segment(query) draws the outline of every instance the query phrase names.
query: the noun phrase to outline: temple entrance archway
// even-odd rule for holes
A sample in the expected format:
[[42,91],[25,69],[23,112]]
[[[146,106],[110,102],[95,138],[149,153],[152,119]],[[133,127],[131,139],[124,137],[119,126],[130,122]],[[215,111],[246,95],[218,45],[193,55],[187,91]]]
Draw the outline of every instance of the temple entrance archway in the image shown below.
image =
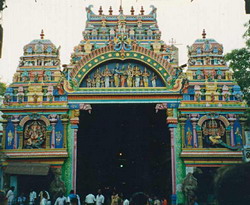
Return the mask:
[[161,196],[171,194],[171,165],[170,134],[166,122],[166,110],[156,113],[155,104],[96,104],[92,106],[92,114],[82,111],[80,115],[80,120],[77,140],[77,192],[83,196],[89,192],[96,193],[97,189],[102,188],[108,196],[114,187],[120,192],[129,195],[137,191],[143,191],[149,194]]

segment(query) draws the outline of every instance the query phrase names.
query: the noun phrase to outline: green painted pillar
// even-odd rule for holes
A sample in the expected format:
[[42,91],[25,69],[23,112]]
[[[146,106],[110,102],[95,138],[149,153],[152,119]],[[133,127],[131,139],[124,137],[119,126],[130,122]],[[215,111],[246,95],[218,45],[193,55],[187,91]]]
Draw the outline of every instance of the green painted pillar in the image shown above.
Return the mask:
[[73,156],[73,152],[74,134],[74,128],[73,130],[70,123],[68,123],[67,136],[67,145],[68,157],[64,164],[62,168],[62,178],[65,183],[66,189],[66,195],[68,194],[73,187],[72,186],[72,168]]
[[184,194],[183,194],[181,189],[183,180],[184,180],[185,176],[185,165],[183,161],[180,156],[182,149],[182,144],[181,127],[179,123],[177,126],[177,128],[175,128],[175,148],[176,170],[176,190],[177,200],[177,204],[183,203],[183,205],[185,201],[184,196]]

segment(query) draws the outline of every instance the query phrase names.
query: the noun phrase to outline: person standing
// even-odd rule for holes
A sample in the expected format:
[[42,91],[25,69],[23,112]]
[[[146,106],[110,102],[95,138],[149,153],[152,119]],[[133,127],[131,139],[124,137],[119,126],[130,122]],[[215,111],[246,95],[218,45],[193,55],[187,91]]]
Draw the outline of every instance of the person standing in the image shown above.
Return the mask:
[[127,197],[124,197],[123,205],[129,205],[129,199],[128,201]]
[[46,192],[43,191],[43,193],[41,197],[42,197],[40,203],[40,205],[47,205],[48,197],[46,193]]
[[35,202],[37,197],[37,193],[33,190],[32,189],[29,195],[29,205],[35,205]]
[[102,192],[100,188],[97,193],[98,193],[96,197],[96,205],[103,205],[104,203],[104,199],[105,199],[103,195],[102,196]]
[[26,202],[26,196],[25,198],[24,193],[20,193],[22,194],[18,197],[17,202],[18,205],[24,205]]
[[85,198],[85,203],[88,205],[94,205],[96,200],[94,195],[92,194],[88,194]]
[[116,194],[115,190],[111,196],[111,205],[118,205],[119,201],[119,196],[120,195]]
[[44,189],[44,193],[46,193],[47,197],[47,204],[45,205],[51,205],[51,201],[49,193],[45,190]]
[[71,190],[69,196],[68,195],[66,202],[68,203],[66,204],[75,205],[81,205],[80,200],[80,199],[79,195],[75,194],[74,190]]
[[62,192],[60,195],[56,200],[54,204],[55,205],[65,205],[66,203],[66,198],[67,197],[63,196]]
[[157,196],[155,196],[154,199],[154,205],[161,205],[161,203]]
[[168,205],[167,199],[168,198],[164,197],[162,203],[162,205]]
[[14,191],[15,187],[13,186],[12,185],[6,195],[7,201],[8,201],[8,205],[13,205],[14,203]]

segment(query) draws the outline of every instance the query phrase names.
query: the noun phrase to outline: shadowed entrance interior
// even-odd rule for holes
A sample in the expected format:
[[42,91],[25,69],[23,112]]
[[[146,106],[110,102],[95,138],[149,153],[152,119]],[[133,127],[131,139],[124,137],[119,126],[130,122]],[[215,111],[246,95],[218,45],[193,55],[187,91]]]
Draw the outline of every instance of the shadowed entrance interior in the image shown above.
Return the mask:
[[77,186],[77,192],[83,196],[88,193],[96,193],[97,189],[102,188],[108,195],[115,186],[117,191],[130,195],[132,192],[141,191],[154,195],[171,195],[171,167],[170,136],[166,121],[166,111],[155,112],[155,104],[108,104],[106,105],[92,105],[92,113],[90,114],[85,111],[81,111],[78,135]]

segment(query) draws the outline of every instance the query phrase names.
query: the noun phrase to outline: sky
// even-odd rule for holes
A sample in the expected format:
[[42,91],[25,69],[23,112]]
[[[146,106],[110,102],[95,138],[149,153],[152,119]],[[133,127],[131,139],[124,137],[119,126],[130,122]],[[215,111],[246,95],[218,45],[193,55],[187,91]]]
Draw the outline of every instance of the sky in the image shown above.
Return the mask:
[[100,6],[103,6],[104,14],[108,14],[108,8],[112,5],[114,11],[113,14],[118,14],[119,6],[121,1],[124,9],[124,14],[130,14],[130,9],[133,5],[138,15],[141,6],[144,5],[145,14],[151,11],[150,5],[157,7],[157,19],[159,27],[162,33],[162,38],[168,45],[172,38],[176,41],[176,45],[179,49],[179,65],[187,63],[187,45],[192,45],[197,38],[201,38],[202,30],[206,28],[207,38],[214,38],[218,42],[224,45],[224,53],[230,52],[233,49],[244,47],[244,41],[241,37],[245,31],[244,24],[249,20],[250,15],[245,14],[245,0],[192,0],[160,0],[6,0],[7,6],[2,15],[2,22],[4,33],[2,56],[0,60],[0,81],[8,83],[12,83],[12,78],[17,68],[20,56],[23,56],[23,47],[34,39],[40,39],[41,28],[45,34],[45,39],[50,39],[57,47],[61,46],[60,54],[61,64],[68,64],[70,61],[70,56],[74,48],[82,39],[82,32],[85,28],[86,16],[85,8],[89,5],[93,5],[93,11],[97,14]]

